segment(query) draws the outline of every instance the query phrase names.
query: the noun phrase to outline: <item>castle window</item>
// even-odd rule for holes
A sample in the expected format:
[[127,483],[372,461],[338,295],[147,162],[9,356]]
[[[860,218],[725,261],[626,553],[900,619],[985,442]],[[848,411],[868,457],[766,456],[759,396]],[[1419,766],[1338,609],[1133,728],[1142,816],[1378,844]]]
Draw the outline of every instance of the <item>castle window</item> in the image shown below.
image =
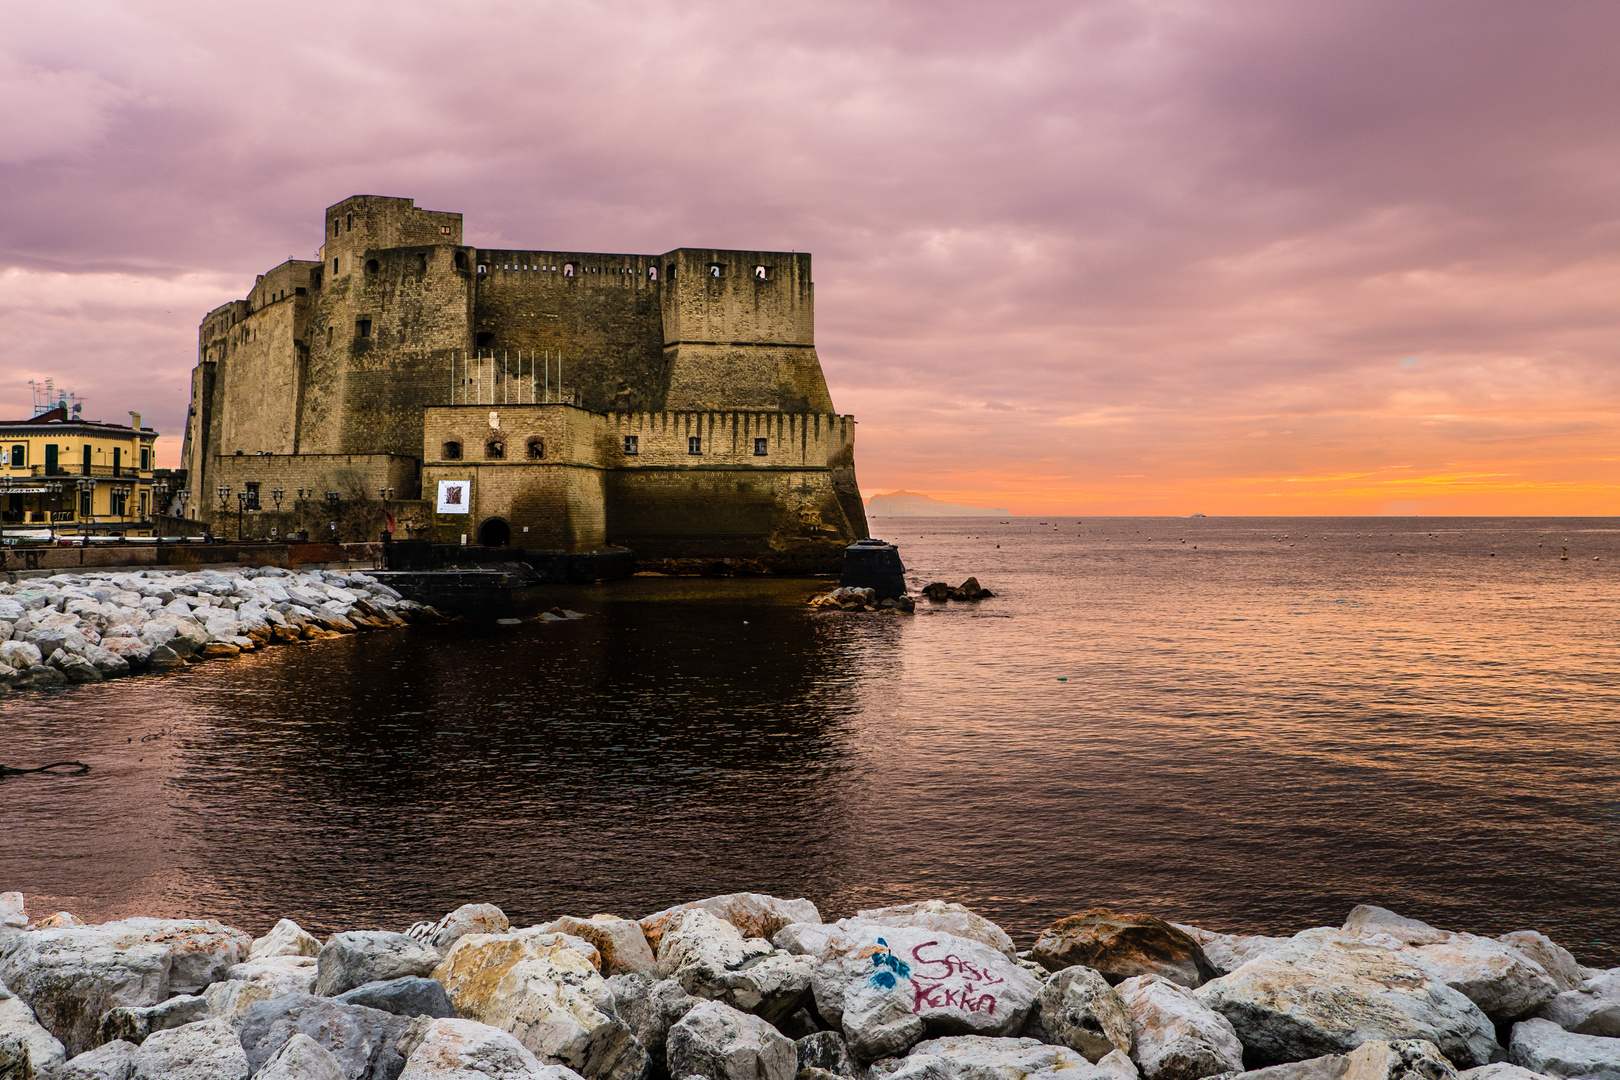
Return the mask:
[[766,456],[768,452],[768,441],[765,437],[754,438],[754,450],[753,452],[755,456]]
[[443,460],[460,460],[462,456],[462,448],[461,443],[454,441],[448,441],[443,444],[442,453]]
[[295,287],[294,292],[294,296],[307,296],[307,287]]
[[701,446],[702,441],[700,436],[690,436],[688,440],[688,453],[691,455],[700,455],[702,451]]
[[467,253],[459,251],[455,253],[455,265],[458,270],[465,270],[468,266]]
[[543,439],[539,437],[531,437],[527,442],[527,455],[530,460],[538,460],[544,458],[544,446]]
[[709,266],[709,276],[717,279],[724,277],[724,268],[722,264],[712,263]]
[[417,268],[418,272],[426,272],[428,263],[427,256],[425,253],[417,253]]
[[346,215],[346,231],[352,231],[352,213]]
[[504,459],[505,454],[503,441],[497,438],[487,441],[485,449],[485,456],[487,459],[496,460]]
[[489,270],[489,264],[483,263],[479,263],[476,271],[480,274],[487,274]]
[[763,265],[756,265],[754,268],[754,277],[758,280],[769,280],[769,268]]
[[439,232],[443,235],[450,235],[452,232],[452,228],[447,225],[441,225],[439,228]]
[[576,272],[575,264],[571,263],[564,263],[562,272],[565,277],[574,277]]
[[484,332],[478,332],[476,336],[476,347],[479,349],[492,349],[493,347],[495,336],[493,332],[486,331]]
[[332,234],[334,238],[338,236],[340,227],[338,220],[334,218],[332,222]]
[[333,265],[333,272],[335,276],[339,271],[339,259],[334,256]]
[[675,264],[669,264],[666,268],[665,275],[666,279],[673,282],[676,278],[677,274],[677,268]]
[[658,281],[658,270],[657,266],[648,266],[648,277],[650,281]]
[[624,453],[627,455],[635,455],[639,454],[639,437],[631,434],[624,436]]
[[334,327],[328,324],[327,331],[327,344],[330,345],[333,343]]
[[380,269],[378,260],[374,259],[370,259],[365,262],[364,270],[367,275],[375,276]]
[[369,318],[362,318],[356,320],[356,336],[359,338],[371,338],[372,323]]

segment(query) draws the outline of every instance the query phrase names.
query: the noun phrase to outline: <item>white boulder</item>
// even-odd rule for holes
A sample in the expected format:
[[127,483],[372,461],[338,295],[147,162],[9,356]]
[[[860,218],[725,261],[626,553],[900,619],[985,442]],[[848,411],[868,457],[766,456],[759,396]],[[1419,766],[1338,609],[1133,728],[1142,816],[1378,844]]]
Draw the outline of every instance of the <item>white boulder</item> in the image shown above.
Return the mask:
[[249,1069],[247,1056],[232,1027],[222,1020],[210,1019],[154,1033],[143,1042],[133,1056],[132,1080],[247,1080]]
[[317,938],[301,929],[292,919],[281,918],[268,933],[252,942],[248,959],[256,960],[277,956],[294,956],[317,957],[321,950],[321,943]]
[[435,923],[420,923],[411,927],[408,934],[435,949],[441,957],[445,956],[460,938],[470,933],[489,934],[504,934],[511,928],[508,918],[500,908],[493,904],[471,903],[462,905]]
[[255,1075],[255,1080],[348,1080],[340,1062],[333,1054],[307,1034],[295,1032]]
[[505,1030],[545,1063],[567,1065],[590,1080],[638,1080],[647,1067],[647,1053],[614,1010],[612,995],[591,957],[570,946],[574,940],[563,935],[517,933],[501,935],[468,934],[460,939],[432,975],[444,985],[459,1015]]
[[1513,1025],[1509,1049],[1509,1061],[1532,1071],[1553,1077],[1587,1080],[1620,1080],[1620,1039],[1568,1032],[1549,1020],[1534,1018]]
[[408,1057],[398,1080],[579,1080],[579,1074],[563,1066],[543,1064],[510,1034],[497,1028],[467,1019],[447,1018],[434,1020],[426,1026]]
[[827,944],[816,963],[812,985],[817,1010],[828,1023],[841,1028],[854,1054],[865,1061],[900,1053],[929,1034],[1017,1035],[1044,984],[1026,969],[989,945],[925,929],[854,924],[839,931]]
[[694,1007],[670,1028],[667,1049],[670,1076],[675,1078],[698,1076],[713,1080],[793,1080],[797,1073],[797,1056],[793,1042],[764,1020],[716,1001],[705,1001]]
[[1033,1038],[1001,1038],[978,1036],[949,1036],[920,1043],[905,1056],[876,1061],[867,1074],[871,1080],[1135,1080],[1138,1072],[1127,1057],[1115,1050],[1095,1065],[1073,1049],[1044,1044]]
[[1536,931],[1525,930],[1500,935],[1498,940],[1538,964],[1554,982],[1560,992],[1578,990],[1583,982],[1579,965],[1569,952],[1545,935]]
[[406,976],[429,976],[441,960],[437,951],[404,934],[385,931],[350,931],[332,935],[321,948],[317,960],[317,974],[314,993],[320,996],[334,996],[369,982],[388,980]]
[[597,914],[588,919],[570,916],[563,916],[539,927],[543,931],[566,933],[587,941],[597,948],[602,958],[602,972],[608,976],[623,974],[656,974],[659,970],[657,962],[638,921],[616,916]]
[[705,910],[734,925],[745,937],[770,939],[784,926],[798,922],[821,923],[821,917],[814,904],[805,898],[787,900],[763,894],[743,892],[712,897],[675,906],[642,918],[640,922],[650,947],[655,954],[659,951],[661,937],[667,925],[684,912],[695,909]]
[[957,937],[981,942],[1011,957],[1017,955],[1013,941],[999,926],[962,905],[935,900],[927,900],[906,904],[858,911],[851,921],[884,926],[907,926],[939,931]]
[[1423,1040],[1370,1040],[1347,1055],[1343,1080],[1455,1080],[1457,1074],[1453,1066],[1433,1043]]
[[1437,1044],[1452,1062],[1468,1067],[1488,1063],[1497,1047],[1492,1022],[1470,999],[1447,985],[1432,970],[1404,953],[1325,928],[1304,931],[1285,944],[1196,990],[1198,1000],[1226,1017],[1253,1058],[1263,1065],[1347,1052],[1369,1040],[1426,1039]]
[[1461,992],[1495,1020],[1512,1020],[1532,1013],[1551,1000],[1558,992],[1556,984],[1540,965],[1512,947],[1494,939],[1459,933],[1442,942],[1417,946],[1412,950],[1420,955],[1424,964],[1436,971],[1447,985]]
[[114,1040],[77,1056],[67,1062],[57,1073],[58,1080],[128,1080],[134,1068],[134,1057],[139,1048],[136,1044],[122,1040]]
[[224,979],[212,984],[203,991],[212,1017],[231,1020],[253,1005],[289,994],[307,994],[312,992],[317,974],[317,960],[312,956],[279,955],[250,960],[227,969]]
[[1362,904],[1352,909],[1341,929],[1344,935],[1395,948],[1407,945],[1424,945],[1444,942],[1453,935],[1449,932],[1438,929],[1418,920],[1410,919],[1382,907]]
[[45,1076],[63,1063],[67,1055],[62,1043],[38,1022],[30,1006],[0,983],[0,1042],[7,1043],[7,1049],[0,1051],[0,1076],[27,1076],[33,1074]]
[[1123,998],[1096,970],[1082,966],[1073,966],[1051,975],[1041,989],[1028,1027],[1045,1042],[1076,1050],[1093,1064],[1115,1049],[1130,1055],[1132,1045],[1132,1017]]
[[1223,1016],[1205,1006],[1192,991],[1155,974],[1126,978],[1117,989],[1128,1011],[1131,1025],[1132,1057],[1146,1080],[1197,1080],[1220,1073],[1243,1070],[1243,1047],[1231,1023]]
[[809,958],[778,950],[762,938],[746,939],[734,925],[704,910],[687,911],[665,926],[658,955],[658,970],[664,977],[676,979],[687,992],[697,997],[721,1001],[776,1024],[794,1012],[808,999],[814,964]]

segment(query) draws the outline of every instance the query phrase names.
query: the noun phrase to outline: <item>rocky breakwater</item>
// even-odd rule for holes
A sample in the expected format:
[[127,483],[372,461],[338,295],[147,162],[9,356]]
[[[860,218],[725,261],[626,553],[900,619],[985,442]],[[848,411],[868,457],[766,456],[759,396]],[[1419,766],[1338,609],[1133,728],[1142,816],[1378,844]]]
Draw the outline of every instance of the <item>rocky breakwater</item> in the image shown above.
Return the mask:
[[130,919],[88,927],[64,912],[30,924],[19,893],[0,894],[0,1077],[60,1080],[579,1080],[1453,1080],[1620,1079],[1620,970],[1586,969],[1556,943],[1530,930],[1494,938],[1444,931],[1375,907],[1356,907],[1343,925],[1283,937],[1230,935],[1096,907],[1056,922],[1022,953],[1003,929],[961,905],[928,901],[870,910],[828,924],[812,903],[741,892],[687,903],[643,917],[567,915],[516,929],[498,907],[475,903],[403,932],[355,929],[319,940],[285,918],[259,939],[211,920]]
[[809,600],[810,607],[848,611],[880,611],[899,614],[909,614],[915,612],[915,601],[906,594],[898,597],[880,599],[875,589],[852,586],[842,586],[827,593],[814,596]]
[[227,658],[268,646],[401,626],[416,620],[441,618],[435,610],[402,598],[398,592],[363,573],[252,568],[241,570],[102,572],[57,575],[0,585],[0,687],[19,689],[95,682],[150,668],[162,669],[200,660]]

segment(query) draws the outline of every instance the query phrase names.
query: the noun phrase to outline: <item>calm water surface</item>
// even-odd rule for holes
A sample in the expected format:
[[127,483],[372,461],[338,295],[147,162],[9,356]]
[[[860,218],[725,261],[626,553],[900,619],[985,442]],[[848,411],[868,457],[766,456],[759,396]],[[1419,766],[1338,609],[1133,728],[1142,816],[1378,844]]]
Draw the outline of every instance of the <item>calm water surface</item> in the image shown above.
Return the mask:
[[259,933],[284,914],[315,930],[402,926],[472,900],[498,902],[517,922],[598,910],[637,915],[683,900],[743,888],[814,899],[830,918],[866,906],[935,896],[967,903],[1003,924],[1024,945],[1050,919],[1102,902],[1225,930],[1278,933],[1337,921],[1361,900],[1477,933],[1541,928],[1589,963],[1620,964],[1620,650],[1616,643],[1620,524],[1611,519],[1069,519],[878,519],[873,531],[900,544],[915,585],[976,574],[997,599],[920,609],[914,618],[810,612],[802,604],[815,582],[640,579],[558,597],[592,617],[567,624],[420,628],[270,650],[238,660],[0,702],[0,760],[14,766],[75,757],[95,765],[86,777],[21,777],[0,781],[0,889],[23,889],[35,914],[66,908],[94,920],[128,914],[215,915]]

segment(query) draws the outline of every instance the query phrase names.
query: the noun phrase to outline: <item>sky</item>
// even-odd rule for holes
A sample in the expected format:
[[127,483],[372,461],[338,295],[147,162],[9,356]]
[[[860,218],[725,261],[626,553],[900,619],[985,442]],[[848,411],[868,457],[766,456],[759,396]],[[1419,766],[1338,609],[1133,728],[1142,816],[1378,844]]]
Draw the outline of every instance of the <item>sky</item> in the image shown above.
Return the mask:
[[469,244],[654,253],[684,245],[813,252],[818,350],[838,410],[856,416],[860,485],[1037,514],[1615,514],[1620,500],[1620,7],[1610,0],[1160,0],[800,3],[579,0],[286,0],[270,5],[168,0],[0,0],[0,410],[28,416],[33,379],[78,392],[90,416],[122,422],[133,409],[162,432],[160,464],[177,464],[199,320],[287,257],[312,258],[326,207],[354,193],[393,195],[464,214]]

